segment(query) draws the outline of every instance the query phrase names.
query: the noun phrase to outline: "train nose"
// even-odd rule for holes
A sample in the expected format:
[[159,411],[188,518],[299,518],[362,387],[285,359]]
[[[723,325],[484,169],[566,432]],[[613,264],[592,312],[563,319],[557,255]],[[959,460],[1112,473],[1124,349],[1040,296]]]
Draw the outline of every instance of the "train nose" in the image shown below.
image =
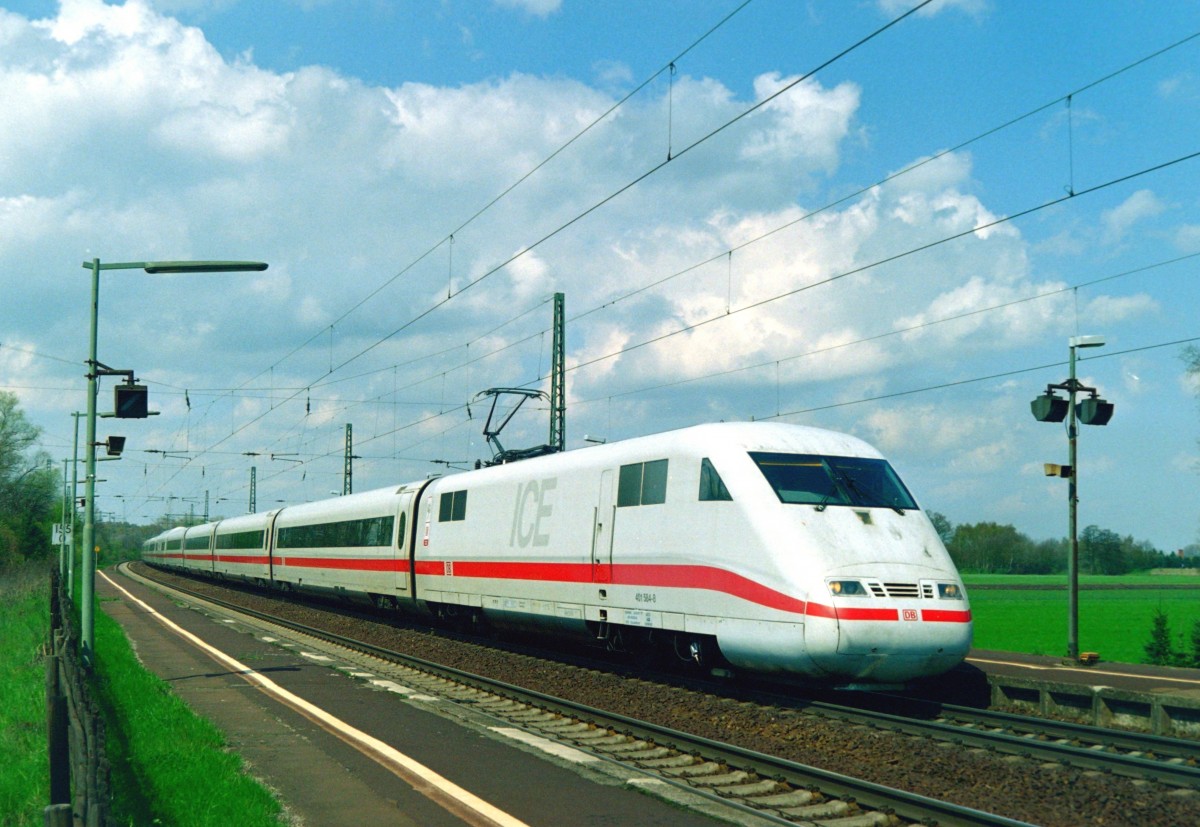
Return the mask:
[[835,607],[829,617],[809,618],[805,628],[807,644],[814,661],[825,674],[836,679],[898,683],[950,670],[965,657],[970,646],[972,632],[969,618],[956,617],[951,621],[932,619],[938,617],[931,610],[929,619],[915,601],[911,606],[902,605],[876,608],[869,611],[859,608]]

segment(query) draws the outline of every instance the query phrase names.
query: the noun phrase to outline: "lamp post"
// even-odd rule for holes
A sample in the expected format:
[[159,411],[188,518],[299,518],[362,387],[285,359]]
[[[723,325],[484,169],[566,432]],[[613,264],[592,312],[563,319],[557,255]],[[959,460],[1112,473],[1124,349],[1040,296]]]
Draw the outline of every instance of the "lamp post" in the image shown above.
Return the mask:
[[[1069,378],[1065,383],[1049,384],[1045,392],[1031,403],[1032,413],[1037,421],[1060,422],[1066,419],[1069,453],[1067,466],[1045,464],[1045,471],[1048,476],[1066,477],[1068,481],[1069,539],[1068,562],[1068,636],[1067,657],[1072,660],[1079,660],[1078,625],[1078,563],[1079,551],[1077,525],[1078,492],[1077,485],[1078,474],[1077,453],[1078,422],[1091,425],[1106,425],[1111,418],[1114,406],[1098,396],[1096,388],[1081,385],[1076,378],[1077,349],[1103,346],[1105,342],[1102,336],[1077,336],[1069,338]],[[1091,395],[1079,405],[1075,404],[1078,392],[1087,392]],[[1054,390],[1064,390],[1067,394],[1067,399],[1058,398]]]
[[94,540],[95,518],[96,408],[99,375],[127,375],[132,381],[133,371],[115,371],[100,364],[97,357],[98,309],[100,274],[101,270],[118,270],[139,269],[151,274],[166,274],[263,271],[269,266],[263,262],[241,261],[178,261],[101,263],[98,258],[81,264],[92,273],[87,399],[85,505],[85,517],[82,548],[81,631],[81,657],[86,667],[90,668],[94,661],[94,627],[96,558]]

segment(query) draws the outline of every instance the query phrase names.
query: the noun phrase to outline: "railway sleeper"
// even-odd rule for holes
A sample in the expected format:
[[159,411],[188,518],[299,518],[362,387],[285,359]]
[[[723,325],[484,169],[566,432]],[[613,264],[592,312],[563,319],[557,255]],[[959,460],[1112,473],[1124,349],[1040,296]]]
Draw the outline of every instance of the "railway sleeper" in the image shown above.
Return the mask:
[[731,788],[736,785],[746,784],[757,780],[753,774],[740,770],[726,770],[728,771],[711,774],[684,776],[688,782],[694,786],[699,786],[715,788]]
[[823,799],[820,794],[812,791],[801,789],[794,789],[772,795],[755,797],[751,803],[756,807],[766,809],[774,809],[797,808],[810,805],[815,801]]
[[760,779],[745,783],[719,787],[714,791],[723,797],[755,800],[757,797],[775,794],[783,787],[779,782],[768,779]]

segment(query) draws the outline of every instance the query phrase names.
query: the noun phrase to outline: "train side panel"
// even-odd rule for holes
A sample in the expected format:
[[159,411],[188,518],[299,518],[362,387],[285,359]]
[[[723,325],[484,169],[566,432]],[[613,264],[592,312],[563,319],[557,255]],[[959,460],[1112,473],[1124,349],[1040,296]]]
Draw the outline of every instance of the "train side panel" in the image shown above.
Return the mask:
[[479,609],[498,623],[586,633],[584,607],[594,600],[594,568],[590,557],[596,474],[563,454],[434,480],[422,495],[416,552],[417,598],[432,611],[443,614]]
[[283,509],[275,518],[271,538],[270,568],[274,583],[305,591],[336,594],[350,599],[378,601],[381,596],[392,600],[409,589],[409,568],[407,556],[398,546],[402,522],[407,524],[407,515],[401,516],[410,497],[405,487],[391,487]]
[[186,529],[182,527],[175,527],[160,534],[148,541],[151,545],[150,553],[154,562],[165,568],[181,570],[184,568],[184,558],[183,541]]
[[212,556],[212,545],[213,531],[215,524],[208,523],[201,525],[190,527],[185,530],[183,542],[183,567],[186,571],[201,574],[211,575],[213,569]]
[[214,530],[213,573],[223,578],[250,582],[265,585],[271,582],[270,552],[271,527],[280,510],[249,514],[222,520],[216,524]]

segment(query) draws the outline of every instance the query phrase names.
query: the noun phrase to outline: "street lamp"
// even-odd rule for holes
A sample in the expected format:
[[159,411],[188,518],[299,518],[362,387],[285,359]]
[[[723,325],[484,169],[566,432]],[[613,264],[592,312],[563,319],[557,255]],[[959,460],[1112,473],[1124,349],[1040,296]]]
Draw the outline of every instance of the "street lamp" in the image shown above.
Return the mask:
[[83,538],[83,570],[81,600],[81,656],[86,667],[92,667],[94,658],[94,627],[96,558],[94,540],[95,517],[96,409],[99,375],[127,375],[127,386],[133,385],[133,371],[115,371],[102,365],[97,359],[97,338],[100,271],[139,269],[151,274],[165,274],[264,271],[268,263],[247,261],[178,261],[101,263],[98,258],[82,263],[83,268],[90,270],[92,274],[87,396],[85,508],[85,520]]
[[[1045,464],[1045,475],[1068,478],[1069,532],[1068,579],[1068,659],[1079,660],[1078,629],[1078,584],[1077,483],[1078,475],[1077,450],[1078,422],[1091,425],[1106,425],[1111,418],[1114,408],[1113,404],[1099,397],[1096,388],[1083,385],[1076,379],[1076,351],[1080,348],[1102,347],[1106,342],[1102,336],[1073,336],[1069,340],[1069,379],[1064,383],[1048,384],[1045,392],[1030,403],[1035,420],[1049,422],[1061,422],[1066,419],[1069,448],[1068,466]],[[1091,395],[1077,405],[1075,393],[1086,392]],[[1055,389],[1067,392],[1067,399],[1057,397]]]

